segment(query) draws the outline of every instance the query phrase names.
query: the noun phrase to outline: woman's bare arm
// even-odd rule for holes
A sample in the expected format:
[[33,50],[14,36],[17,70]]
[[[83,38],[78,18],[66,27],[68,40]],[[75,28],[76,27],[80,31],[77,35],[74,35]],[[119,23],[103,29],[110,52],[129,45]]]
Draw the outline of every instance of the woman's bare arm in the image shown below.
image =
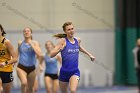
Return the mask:
[[58,43],[52,51],[51,50],[50,57],[54,57],[64,48],[65,44],[65,39],[63,38],[58,40],[60,41]]
[[79,43],[79,47],[80,46],[79,50],[90,57],[91,61],[94,61],[95,59],[95,57],[84,48],[81,46],[81,40],[82,39],[78,38],[77,39]]

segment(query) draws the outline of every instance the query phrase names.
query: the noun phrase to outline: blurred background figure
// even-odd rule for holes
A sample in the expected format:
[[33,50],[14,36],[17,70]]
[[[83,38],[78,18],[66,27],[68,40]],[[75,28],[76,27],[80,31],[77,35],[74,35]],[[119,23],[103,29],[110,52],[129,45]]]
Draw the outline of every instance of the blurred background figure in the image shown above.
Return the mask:
[[[44,70],[43,63],[41,63],[37,62],[36,65],[36,76],[34,84],[33,89],[35,93],[38,93],[38,91],[40,87],[40,80],[42,80],[41,75],[41,74],[43,71]],[[41,57],[37,59],[40,59],[37,61],[41,61]]]
[[136,72],[138,83],[138,87],[139,93],[140,93],[140,38],[138,38],[137,41],[136,46],[133,50],[134,58],[135,62],[134,60],[135,64],[136,71],[137,73]]
[[53,50],[55,46],[52,41],[46,41],[45,45],[46,51],[46,52],[44,56],[42,56],[42,60],[40,60],[45,62],[45,70],[44,77],[45,83],[46,93],[58,93],[59,90],[58,77],[59,70],[58,65],[58,61],[60,65],[61,63],[61,56],[59,54],[52,58],[50,58],[50,55],[49,57],[51,50]]
[[32,40],[32,29],[27,27],[27,29],[26,27],[23,31],[24,40],[23,41],[19,41],[18,44],[18,49],[17,53],[19,57],[19,62],[17,66],[17,74],[21,82],[21,93],[34,93],[33,87],[35,82],[36,74],[35,67],[36,61],[36,57],[40,57],[41,55],[41,50],[38,42],[34,40]]
[[58,93],[59,88],[58,79],[59,68],[58,67],[58,61],[60,65],[61,63],[61,58],[59,54],[52,58],[49,57],[51,50],[54,49],[55,46],[52,41],[46,41],[45,46],[46,52],[44,56],[42,56],[41,60],[41,64],[44,60],[45,64],[45,70],[44,77],[45,83],[46,93]]
[[0,93],[2,93],[3,92],[2,81],[0,78]]
[[0,81],[1,79],[0,85],[1,83],[0,90],[1,93],[3,88],[3,93],[11,93],[12,84],[13,80],[14,76],[13,78],[13,64],[17,62],[17,56],[13,46],[11,43],[11,41],[6,38],[5,35],[6,33],[4,29],[0,23]]

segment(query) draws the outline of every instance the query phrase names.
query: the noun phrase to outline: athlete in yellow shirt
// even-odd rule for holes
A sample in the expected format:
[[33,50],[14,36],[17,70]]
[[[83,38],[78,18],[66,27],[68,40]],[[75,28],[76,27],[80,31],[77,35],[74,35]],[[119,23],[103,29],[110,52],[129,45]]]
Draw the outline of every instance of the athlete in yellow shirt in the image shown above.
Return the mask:
[[0,25],[0,78],[2,81],[3,92],[6,93],[10,93],[11,88],[13,79],[12,73],[13,69],[12,70],[13,66],[13,63],[17,62],[17,58],[16,54],[14,50],[14,48],[10,41],[3,36],[6,34],[1,24]]

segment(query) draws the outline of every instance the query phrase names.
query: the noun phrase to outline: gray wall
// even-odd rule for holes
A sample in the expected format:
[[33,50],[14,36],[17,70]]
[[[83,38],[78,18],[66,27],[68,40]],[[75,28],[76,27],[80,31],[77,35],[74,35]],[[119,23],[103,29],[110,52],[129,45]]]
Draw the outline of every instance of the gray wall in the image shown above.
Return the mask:
[[72,21],[77,28],[82,29],[107,29],[111,27],[114,27],[114,0],[40,0],[36,1],[32,0],[26,0],[22,1],[16,0],[0,0],[0,13],[1,11],[0,20],[1,22],[5,28],[5,29],[9,29],[12,30],[17,29],[19,30],[27,26],[28,26],[34,29],[38,30],[46,28],[49,29],[61,29],[62,24],[66,21]]
[[[82,40],[82,45],[89,51],[93,53],[98,61],[102,63],[112,71],[114,70],[114,15],[114,0],[36,0],[38,1],[32,0],[22,0],[24,1],[16,0],[0,0],[0,22],[3,26],[7,33],[7,37],[11,40],[15,47],[17,47],[17,44],[18,40],[22,40],[23,38],[22,33],[22,29],[26,28],[24,27],[29,27],[33,29],[34,33],[33,34],[33,38],[39,41],[41,46],[42,51],[44,51],[44,44],[46,40],[53,40],[55,43],[56,41],[53,37],[52,39],[52,34],[59,33],[57,32],[62,32],[62,28],[61,27],[64,22],[68,21],[72,21],[74,25],[77,29],[76,36],[79,36]],[[104,67],[92,62],[91,63],[90,59],[80,54],[80,60],[79,65],[81,72],[81,77],[80,86],[87,86],[91,85],[96,86],[100,86],[111,85],[112,81],[112,73],[111,73],[103,68]],[[17,77],[16,79],[16,74],[14,70],[15,79],[14,84],[15,87],[20,85],[19,84]],[[42,87],[43,85],[43,81],[40,81],[41,85]]]

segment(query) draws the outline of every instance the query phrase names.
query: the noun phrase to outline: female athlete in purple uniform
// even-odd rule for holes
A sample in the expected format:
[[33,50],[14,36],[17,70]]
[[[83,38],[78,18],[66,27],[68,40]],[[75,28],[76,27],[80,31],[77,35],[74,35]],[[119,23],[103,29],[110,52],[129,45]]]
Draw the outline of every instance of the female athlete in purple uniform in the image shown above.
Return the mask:
[[63,26],[63,30],[65,33],[66,34],[61,34],[53,35],[58,38],[59,38],[59,42],[58,43],[55,47],[51,52],[50,56],[53,57],[59,53],[60,52],[61,52],[62,62],[62,66],[60,70],[59,81],[61,92],[62,93],[68,93],[68,86],[69,84],[70,88],[71,93],[76,93],[77,88],[80,75],[80,72],[78,67],[79,51],[83,52],[84,53],[90,57],[91,61],[94,61],[95,59],[95,57],[84,49],[81,45],[81,43],[80,45],[81,41],[80,38],[78,38],[74,37],[74,33],[75,33],[74,27],[72,23],[73,22],[65,22]]

